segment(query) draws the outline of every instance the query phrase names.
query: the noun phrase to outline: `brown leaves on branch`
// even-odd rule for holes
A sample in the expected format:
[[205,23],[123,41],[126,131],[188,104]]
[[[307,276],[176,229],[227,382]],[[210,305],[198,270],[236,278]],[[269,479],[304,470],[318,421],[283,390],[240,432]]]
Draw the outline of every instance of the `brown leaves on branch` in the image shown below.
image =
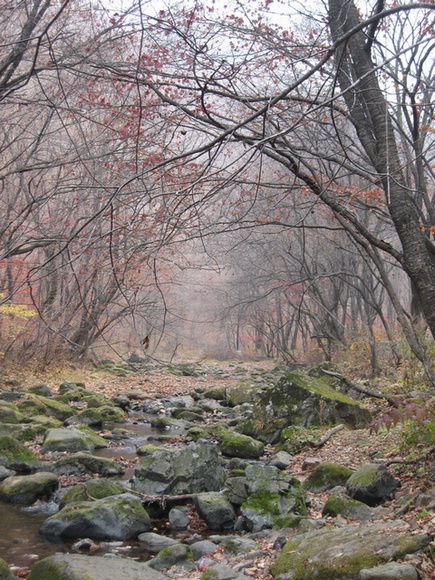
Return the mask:
[[435,420],[435,396],[428,399],[409,398],[402,396],[394,396],[395,406],[389,409],[388,412],[382,413],[371,425],[371,431],[376,433],[383,427],[389,430],[393,427],[408,420],[414,420],[418,423],[422,423],[432,418]]

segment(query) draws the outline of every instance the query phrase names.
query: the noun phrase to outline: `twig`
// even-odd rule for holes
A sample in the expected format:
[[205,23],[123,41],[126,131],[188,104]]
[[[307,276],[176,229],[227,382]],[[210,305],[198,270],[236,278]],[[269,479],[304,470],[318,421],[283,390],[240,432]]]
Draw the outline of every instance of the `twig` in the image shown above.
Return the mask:
[[331,437],[331,436],[344,428],[344,424],[340,424],[328,430],[323,437],[322,437],[318,440],[309,444],[313,447],[318,448],[324,445]]

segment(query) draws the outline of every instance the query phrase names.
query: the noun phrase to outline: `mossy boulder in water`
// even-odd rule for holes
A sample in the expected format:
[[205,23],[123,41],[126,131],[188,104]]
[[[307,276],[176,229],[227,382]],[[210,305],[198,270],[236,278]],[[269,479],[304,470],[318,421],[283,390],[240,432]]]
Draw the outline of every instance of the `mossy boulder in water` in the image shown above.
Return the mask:
[[37,472],[39,473],[19,476],[12,476],[7,478],[0,483],[0,499],[5,502],[18,504],[31,505],[36,501],[42,499],[46,500],[53,494],[57,487],[58,483],[58,478],[55,474],[47,472]]
[[67,505],[57,513],[45,520],[40,530],[41,534],[51,538],[59,536],[73,538],[87,537],[95,539],[122,540],[136,538],[139,534],[150,530],[151,526],[149,515],[143,507],[140,499],[132,494],[121,494],[93,501],[73,502]]
[[107,447],[107,442],[95,432],[85,426],[81,426],[76,428],[56,429],[49,429],[46,433],[43,442],[42,453],[53,452],[68,452],[91,451],[99,447]]

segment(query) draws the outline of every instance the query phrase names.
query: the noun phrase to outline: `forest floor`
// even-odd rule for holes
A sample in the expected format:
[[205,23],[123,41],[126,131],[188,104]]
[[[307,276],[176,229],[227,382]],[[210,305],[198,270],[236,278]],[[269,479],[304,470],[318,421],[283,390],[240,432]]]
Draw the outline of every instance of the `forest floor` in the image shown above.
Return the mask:
[[[435,504],[435,467],[434,446],[417,439],[413,445],[406,444],[406,424],[401,423],[389,430],[381,429],[377,434],[369,429],[350,430],[344,429],[336,433],[321,447],[315,448],[308,446],[294,456],[289,472],[302,480],[310,473],[306,468],[307,459],[341,464],[356,469],[368,462],[384,462],[402,485],[393,500],[377,508],[378,516],[388,521],[396,518],[404,499],[420,492],[433,495]],[[83,382],[86,387],[111,397],[130,389],[135,389],[148,396],[169,397],[188,394],[194,389],[222,385],[231,386],[250,379],[261,370],[270,374],[282,372],[273,361],[259,361],[253,362],[228,362],[199,363],[201,371],[198,376],[181,376],[169,371],[167,366],[154,365],[152,373],[141,371],[125,376],[118,376],[109,371],[72,365],[49,369],[45,371],[19,368],[12,365],[3,367],[2,381],[8,385],[19,383],[21,388],[37,384],[46,384],[54,390],[62,381]],[[427,533],[435,537],[435,512],[421,506],[410,510],[404,515],[400,515],[415,533]],[[272,578],[268,571],[277,553],[265,540],[263,555],[252,561],[252,565],[244,570],[245,574],[257,578],[267,580]],[[435,564],[433,552],[408,557],[404,560],[416,565],[423,580],[435,580]],[[322,507],[329,496],[325,493],[309,494],[311,503],[309,518],[320,518]],[[388,406],[377,399],[365,398],[361,403],[369,407],[374,414],[382,413]],[[176,572],[170,577],[196,580],[201,577],[201,569],[180,574]],[[232,566],[237,565],[237,556],[230,558],[216,552],[212,558]],[[274,447],[269,445],[266,449],[267,454],[274,453]],[[435,542],[431,543],[431,550],[435,549]]]

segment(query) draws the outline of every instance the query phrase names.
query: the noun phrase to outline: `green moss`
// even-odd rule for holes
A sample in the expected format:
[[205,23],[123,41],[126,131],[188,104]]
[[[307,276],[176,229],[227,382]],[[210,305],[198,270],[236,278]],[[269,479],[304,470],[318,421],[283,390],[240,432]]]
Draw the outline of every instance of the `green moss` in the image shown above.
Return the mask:
[[0,405],[0,423],[18,424],[22,422],[24,418],[24,416],[20,411],[16,405],[1,402]]
[[76,429],[86,435],[87,438],[93,447],[98,448],[104,448],[108,446],[107,441],[90,428],[84,425],[76,426]]
[[348,480],[348,484],[355,487],[367,487],[373,483],[379,476],[379,464],[367,464],[360,468],[357,472],[353,473]]
[[10,570],[9,566],[6,561],[0,558],[0,580],[11,580],[15,578],[15,577]]
[[116,422],[120,423],[124,422],[125,418],[125,413],[121,408],[109,405],[104,405],[98,409],[99,414],[102,420],[106,422]]
[[323,491],[339,485],[343,485],[354,472],[348,467],[337,464],[330,463],[324,462],[326,463],[321,463],[315,467],[311,474],[307,477],[303,484],[304,489],[314,492],[317,491]]
[[212,569],[207,569],[209,570],[204,571],[202,575],[201,576],[201,580],[219,580],[219,577],[218,572]]
[[226,400],[226,387],[224,386],[215,386],[217,387],[212,387],[208,389],[204,392],[204,397],[207,398],[217,400]]
[[30,580],[39,580],[43,578],[45,580],[70,580],[70,575],[68,571],[66,565],[63,571],[59,566],[50,561],[50,557],[37,562],[33,564],[32,569],[30,574],[27,578]]
[[7,467],[17,464],[35,465],[39,463],[37,457],[21,443],[12,437],[8,436],[2,436],[0,439],[0,465],[4,465]]
[[38,400],[44,404],[48,414],[52,416],[61,421],[65,421],[66,419],[70,417],[74,414],[74,410],[68,405],[50,398],[43,397],[39,396]]
[[[327,562],[315,563],[310,563],[310,561],[303,552],[299,551],[299,540],[296,539],[286,543],[281,554],[271,568],[271,573],[274,578],[291,570],[292,574],[292,580],[352,580],[357,577],[361,569],[374,567],[378,564],[386,561],[386,558],[371,554],[363,554],[360,552],[348,556],[344,556]],[[313,536],[313,542],[317,540],[317,536]]]
[[262,456],[264,452],[264,446],[262,442],[256,440],[249,436],[232,431],[231,430],[219,427],[214,429],[213,432],[220,440],[220,445],[222,453],[225,455],[233,457],[239,457],[247,459],[256,459]]
[[194,441],[196,441],[201,438],[210,438],[210,434],[209,434],[208,430],[202,427],[196,427],[196,426],[188,429],[185,435],[186,439]]
[[351,499],[353,498],[344,497],[340,494],[336,494],[330,496],[326,502],[322,510],[322,516],[324,517],[328,516],[335,517],[341,514],[345,514],[349,507],[350,508],[355,507],[355,508],[365,504],[357,500]]
[[277,446],[276,451],[284,450],[292,454],[298,454],[310,447],[313,442],[319,439],[320,435],[320,431],[319,428],[313,427],[303,427],[292,425],[283,429],[280,436],[280,440]]
[[154,452],[162,450],[160,449],[162,448],[156,445],[147,444],[139,447],[136,450],[137,455],[146,456],[152,455]]
[[68,490],[61,500],[59,506],[61,509],[71,502],[90,501],[104,498],[109,496],[118,495],[125,491],[121,485],[102,479],[98,479],[96,480],[90,480],[84,483],[79,483]]

